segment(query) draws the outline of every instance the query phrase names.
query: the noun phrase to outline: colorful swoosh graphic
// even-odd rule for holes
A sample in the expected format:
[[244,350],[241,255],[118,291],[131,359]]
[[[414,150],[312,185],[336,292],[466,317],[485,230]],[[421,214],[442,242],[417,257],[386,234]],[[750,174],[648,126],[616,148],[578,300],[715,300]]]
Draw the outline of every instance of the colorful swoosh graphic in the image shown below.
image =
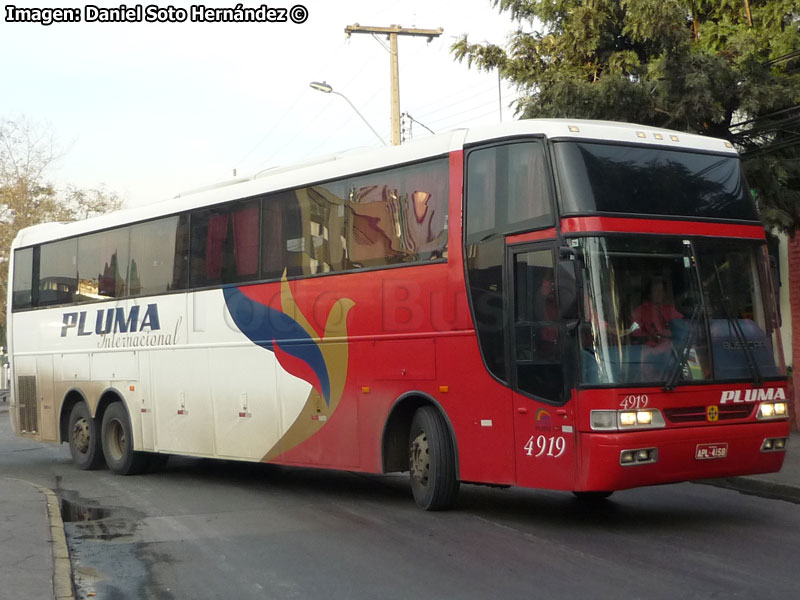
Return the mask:
[[[226,306],[237,328],[255,344],[273,353],[279,363],[287,372],[308,382],[313,388],[303,408],[297,418],[263,460],[270,460],[279,454],[300,444],[323,426],[336,408],[344,390],[348,367],[347,314],[355,304],[350,298],[341,298],[334,303],[328,315],[324,334],[321,338],[297,306],[284,272],[281,282],[280,311],[250,298],[237,287],[223,288]],[[321,396],[325,404],[316,401]]]
[[[299,360],[309,366],[316,378],[317,382],[308,382],[318,387],[328,406],[330,405],[330,379],[324,358],[316,339],[318,335],[312,330],[310,331],[290,315],[250,299],[238,288],[224,288],[225,302],[236,326],[254,343],[280,356],[276,351],[276,347],[284,353]],[[286,360],[282,361],[278,360],[289,372],[293,370]]]

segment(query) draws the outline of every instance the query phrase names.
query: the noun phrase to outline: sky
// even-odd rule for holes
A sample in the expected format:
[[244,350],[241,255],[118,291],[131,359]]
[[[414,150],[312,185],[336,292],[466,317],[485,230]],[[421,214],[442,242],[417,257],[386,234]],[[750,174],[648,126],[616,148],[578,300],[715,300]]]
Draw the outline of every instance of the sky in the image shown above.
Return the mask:
[[[389,56],[386,38],[357,33],[346,39],[344,27],[353,24],[444,29],[443,35],[430,41],[417,37],[399,37],[400,109],[437,132],[513,119],[511,103],[519,92],[503,83],[499,91],[497,73],[480,72],[455,61],[449,47],[460,36],[468,33],[470,41],[503,44],[518,25],[492,7],[491,0],[279,0],[268,6],[289,8],[302,1],[309,18],[303,23],[58,23],[47,26],[34,23],[9,23],[0,15],[0,57],[3,65],[0,96],[0,118],[26,118],[53,133],[63,154],[48,175],[57,184],[90,188],[102,186],[119,194],[130,207],[170,198],[179,193],[231,177],[235,168],[239,176],[355,147],[378,147],[381,143],[343,98],[310,89],[310,81],[325,81],[350,100],[385,140],[390,140]],[[60,6],[84,9],[86,3],[17,1],[15,6],[37,8]],[[235,7],[237,2],[208,1],[204,6]],[[411,132],[415,138],[430,134],[415,123]],[[96,1],[97,6],[119,7],[120,3]],[[261,6],[261,0],[243,1],[245,7]],[[172,2],[173,7],[187,7],[192,3]],[[170,1],[152,3],[165,8]]]

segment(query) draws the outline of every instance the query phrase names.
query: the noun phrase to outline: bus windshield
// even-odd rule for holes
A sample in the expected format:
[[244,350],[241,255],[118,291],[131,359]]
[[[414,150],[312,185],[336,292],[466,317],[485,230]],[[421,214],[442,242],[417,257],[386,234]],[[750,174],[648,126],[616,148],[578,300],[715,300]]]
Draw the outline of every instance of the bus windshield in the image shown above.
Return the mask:
[[739,158],[733,155],[708,154],[660,148],[581,142],[558,142],[554,144],[561,195],[562,214],[597,213],[620,214],[642,214],[751,221],[758,222],[759,218],[741,172]]
[[669,386],[679,382],[754,380],[783,376],[785,372],[779,336],[777,317],[764,246],[735,240],[697,240],[634,238],[611,236],[582,238],[579,242],[582,249],[584,290],[583,318],[579,333],[582,381],[584,385],[636,384]]

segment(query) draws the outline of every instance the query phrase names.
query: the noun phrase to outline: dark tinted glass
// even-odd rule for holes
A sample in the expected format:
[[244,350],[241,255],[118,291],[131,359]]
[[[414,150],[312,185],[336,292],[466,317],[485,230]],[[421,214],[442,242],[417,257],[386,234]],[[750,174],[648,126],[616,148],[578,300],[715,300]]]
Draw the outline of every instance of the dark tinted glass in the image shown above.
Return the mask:
[[761,245],[742,243],[737,240],[698,240],[695,245],[709,323],[715,378],[721,380],[755,377],[754,367],[762,377],[776,377],[785,375],[773,295],[767,292],[770,288],[767,257]]
[[258,277],[259,249],[259,200],[251,200],[198,211],[191,215],[191,285],[201,286],[250,280]]
[[128,273],[129,296],[140,296],[157,294],[185,287],[185,276],[187,260],[187,231],[188,218],[176,216],[131,226],[131,255]]
[[549,175],[543,143],[538,141],[500,145],[471,150],[467,159],[466,257],[470,298],[482,355],[489,371],[504,382],[508,376],[505,360],[505,341],[503,295],[503,264],[505,249],[504,239],[498,235],[551,225],[553,220],[549,188]]
[[476,328],[482,354],[488,370],[500,380],[507,381],[507,374],[505,360],[505,336],[503,291],[503,261],[505,254],[505,242],[503,238],[494,238],[481,243],[469,244],[466,248],[466,255],[469,277],[469,289]]
[[566,214],[600,212],[630,214],[640,214],[758,221],[758,215],[741,173],[739,159],[732,156],[712,155],[642,147],[571,142],[559,142],[554,145],[561,193],[562,212]]
[[42,306],[67,303],[73,302],[78,285],[77,274],[77,239],[72,239],[42,245],[40,258],[39,295],[38,305]]
[[123,228],[80,237],[78,241],[78,287],[75,301],[84,302],[127,296],[127,286],[130,228]]
[[13,302],[13,309],[29,308],[32,304],[33,262],[33,248],[28,248],[15,251],[14,256]]
[[494,233],[506,233],[544,226],[553,223],[548,181],[549,177],[543,143],[538,141],[509,144],[473,150],[469,153],[467,167],[467,242],[478,241]]
[[556,291],[553,257],[551,250],[538,250],[514,255],[513,269],[515,290],[514,297],[514,359],[517,387],[524,392],[550,400],[559,401],[563,395],[563,372],[559,338],[559,314]]

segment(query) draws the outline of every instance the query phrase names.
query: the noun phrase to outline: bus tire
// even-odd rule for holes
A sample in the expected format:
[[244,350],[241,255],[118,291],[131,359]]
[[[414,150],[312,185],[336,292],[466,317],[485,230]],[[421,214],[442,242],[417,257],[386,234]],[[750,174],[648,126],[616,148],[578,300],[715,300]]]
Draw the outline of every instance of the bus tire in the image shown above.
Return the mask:
[[433,406],[424,406],[417,409],[412,419],[409,438],[409,467],[411,487],[414,499],[418,506],[426,510],[444,510],[452,507],[455,502],[459,488],[459,482],[456,477],[455,452],[447,426],[441,414]]
[[88,407],[84,402],[79,402],[71,409],[68,428],[68,441],[73,462],[82,470],[93,470],[101,468],[104,462],[103,450],[96,420],[92,417]]
[[101,435],[103,450],[109,469],[117,475],[133,475],[141,473],[147,468],[149,462],[147,453],[134,451],[132,430],[126,410],[121,402],[114,402],[107,407],[102,420]]

